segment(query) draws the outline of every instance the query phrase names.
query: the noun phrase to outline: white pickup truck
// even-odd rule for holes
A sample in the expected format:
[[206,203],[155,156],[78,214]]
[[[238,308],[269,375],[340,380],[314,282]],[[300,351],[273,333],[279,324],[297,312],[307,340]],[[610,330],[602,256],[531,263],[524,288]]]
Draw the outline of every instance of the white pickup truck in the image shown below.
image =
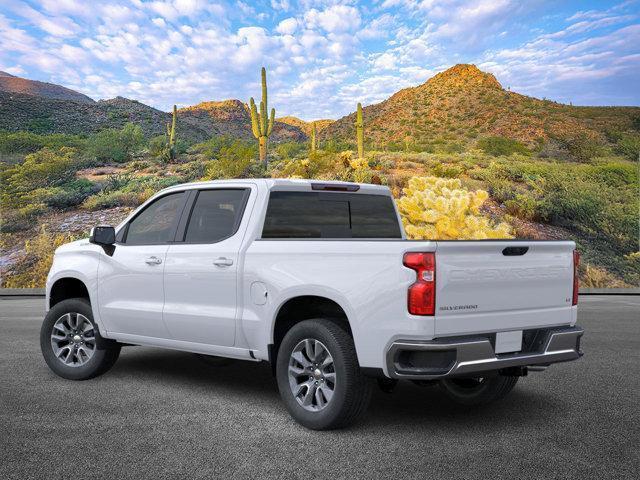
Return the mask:
[[485,403],[505,396],[528,370],[540,370],[553,363],[579,359],[582,329],[577,326],[577,254],[573,241],[407,241],[389,189],[383,186],[302,180],[254,179],[185,184],[164,189],[137,209],[118,227],[97,226],[88,240],[77,241],[58,248],[47,280],[46,315],[41,332],[41,348],[48,366],[66,379],[83,380],[102,374],[114,364],[123,345],[144,345],[245,360],[270,362],[283,400],[289,412],[300,424],[313,429],[337,428],[354,421],[366,408],[375,376],[381,388],[389,390],[401,378],[424,384],[439,384],[452,399],[464,404]]

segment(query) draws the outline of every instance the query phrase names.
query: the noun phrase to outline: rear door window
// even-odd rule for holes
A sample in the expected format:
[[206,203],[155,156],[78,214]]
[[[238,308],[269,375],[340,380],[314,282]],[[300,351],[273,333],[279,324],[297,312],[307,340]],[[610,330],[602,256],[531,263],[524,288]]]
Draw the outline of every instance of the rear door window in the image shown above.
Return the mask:
[[261,238],[402,238],[392,197],[379,195],[315,192],[296,192],[276,191],[271,193]]
[[184,242],[189,243],[214,243],[233,236],[237,230],[241,220],[248,193],[248,189],[214,189],[199,191],[186,228]]

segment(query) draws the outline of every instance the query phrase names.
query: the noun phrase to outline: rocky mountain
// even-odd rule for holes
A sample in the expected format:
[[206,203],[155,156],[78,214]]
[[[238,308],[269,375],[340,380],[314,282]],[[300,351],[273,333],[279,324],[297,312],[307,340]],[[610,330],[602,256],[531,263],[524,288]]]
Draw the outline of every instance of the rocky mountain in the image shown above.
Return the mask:
[[302,130],[308,136],[311,132],[312,124],[315,123],[317,132],[321,131],[334,122],[334,120],[328,119],[322,119],[316,120],[309,122],[305,121],[294,116],[283,116],[275,120],[298,128]]
[[[18,131],[25,130],[41,133],[89,134],[108,128],[120,128],[129,121],[139,125],[147,137],[164,134],[166,123],[170,121],[171,115],[137,101],[119,97],[107,100],[95,101],[80,93],[57,85],[23,79],[1,72],[0,79],[0,130]],[[252,139],[250,116],[247,105],[238,100],[206,102],[180,109],[177,123],[178,137],[193,143],[205,140],[214,135],[225,135],[245,139]],[[276,142],[293,140],[302,141],[307,138],[302,128],[276,121],[271,139]]]
[[[383,102],[364,107],[363,111],[366,141],[375,145],[410,142],[420,144],[448,141],[471,143],[481,136],[503,136],[518,140],[530,146],[542,143],[551,138],[559,138],[581,134],[597,139],[604,140],[606,130],[613,129],[624,131],[630,129],[640,121],[640,107],[576,107],[526,96],[504,89],[493,75],[483,72],[474,65],[460,64],[436,75],[421,85],[401,90]],[[355,112],[330,124],[319,136],[324,139],[333,138],[350,142],[355,142]]]
[[[183,108],[178,110],[178,118],[183,118],[199,128],[208,132],[208,136],[215,135],[226,135],[249,140],[253,138],[250,114],[248,106],[239,100],[231,100],[203,102],[193,106]],[[271,140],[276,142],[289,141],[303,141],[306,137],[304,130],[297,126],[276,120],[273,130]]]
[[94,103],[94,100],[83,94],[59,85],[17,77],[0,71],[0,92],[4,92],[10,94],[27,94],[50,99],[70,101],[89,104]]
[[[89,103],[43,97],[35,95],[19,93],[9,93],[0,91],[0,130],[18,131],[25,130],[41,133],[89,134],[108,128],[120,128],[128,122],[139,124],[147,137],[164,134],[166,122],[170,121],[171,115],[133,100],[121,97]],[[207,138],[206,132],[193,125],[182,123],[179,127],[179,132],[183,137],[196,141]]]

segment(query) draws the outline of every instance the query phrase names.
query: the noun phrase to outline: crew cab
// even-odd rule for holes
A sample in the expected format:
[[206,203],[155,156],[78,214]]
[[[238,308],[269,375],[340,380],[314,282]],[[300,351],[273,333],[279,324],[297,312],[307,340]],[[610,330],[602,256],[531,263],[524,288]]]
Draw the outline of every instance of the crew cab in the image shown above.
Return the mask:
[[390,391],[398,380],[411,380],[423,385],[438,384],[452,400],[465,404],[486,403],[504,397],[527,372],[581,357],[581,328],[576,326],[578,293],[577,266],[579,257],[573,242],[513,240],[461,241],[408,241],[389,189],[375,185],[288,179],[247,179],[184,184],[162,190],[134,211],[119,227],[95,226],[89,238],[58,247],[46,284],[46,315],[41,332],[41,348],[47,364],[58,376],[82,381],[106,372],[115,362],[123,345],[143,345],[271,364],[286,408],[297,421],[311,429],[331,429],[350,424],[366,410],[373,384]]

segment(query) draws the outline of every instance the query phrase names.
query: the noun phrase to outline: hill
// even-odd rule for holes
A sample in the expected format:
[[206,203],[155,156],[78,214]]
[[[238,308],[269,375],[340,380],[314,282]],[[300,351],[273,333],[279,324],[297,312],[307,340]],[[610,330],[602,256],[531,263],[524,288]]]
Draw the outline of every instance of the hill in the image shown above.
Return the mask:
[[[39,93],[25,93],[9,92],[0,90],[0,130],[16,131],[25,130],[40,133],[90,134],[108,128],[120,128],[129,121],[140,126],[147,137],[164,134],[166,123],[170,121],[171,115],[137,101],[119,97],[113,99],[87,102],[44,96]],[[216,101],[206,102],[179,110],[178,136],[192,143],[203,141],[214,135],[224,135],[245,139],[252,139],[249,110],[246,105],[238,100]],[[276,121],[271,139],[276,142],[293,140],[302,141],[307,138],[300,128]]]
[[[526,96],[504,89],[493,75],[483,72],[473,65],[460,64],[436,75],[421,85],[401,90],[383,102],[365,107],[363,111],[366,141],[374,145],[385,145],[406,142],[424,146],[435,142],[452,141],[468,144],[483,136],[503,136],[522,142],[530,147],[539,146],[549,140],[583,135],[594,140],[605,141],[605,132],[611,130],[625,131],[637,126],[640,116],[640,107],[576,107]],[[332,138],[353,143],[354,135],[355,112],[334,122],[321,132],[320,138],[327,139]]]
[[59,85],[17,77],[0,71],[0,92],[4,92],[10,94],[28,94],[50,99],[71,101],[90,104],[96,101],[87,96],[78,92]]
[[310,122],[305,121],[294,116],[285,116],[275,119],[278,121],[296,127],[300,129],[308,136],[311,132],[312,124],[315,123],[317,132],[321,131],[334,122],[334,120],[328,119],[321,119]]
[[[196,105],[179,109],[178,114],[179,118],[186,119],[191,124],[208,133],[208,137],[215,135],[224,135],[247,140],[253,139],[250,114],[247,104],[235,99],[230,100],[202,102]],[[276,142],[289,141],[303,141],[306,137],[304,131],[299,127],[276,120],[273,130],[271,140]]]

